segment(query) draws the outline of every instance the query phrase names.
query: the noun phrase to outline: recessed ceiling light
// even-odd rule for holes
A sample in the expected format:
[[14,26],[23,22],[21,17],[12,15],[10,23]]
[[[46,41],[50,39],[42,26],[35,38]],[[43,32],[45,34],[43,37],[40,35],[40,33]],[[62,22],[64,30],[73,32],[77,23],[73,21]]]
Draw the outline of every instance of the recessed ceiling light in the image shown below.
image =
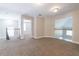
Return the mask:
[[55,13],[59,11],[60,8],[58,7],[53,7],[55,8],[51,8],[50,11],[55,12]]

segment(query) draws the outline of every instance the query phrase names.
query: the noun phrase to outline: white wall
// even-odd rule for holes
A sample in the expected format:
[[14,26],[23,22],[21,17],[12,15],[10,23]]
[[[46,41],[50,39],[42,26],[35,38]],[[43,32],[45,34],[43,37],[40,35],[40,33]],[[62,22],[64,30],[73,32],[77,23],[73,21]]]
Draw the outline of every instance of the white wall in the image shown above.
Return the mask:
[[54,18],[51,16],[46,16],[44,22],[45,22],[44,27],[44,36],[47,37],[53,37],[54,35]]
[[79,42],[79,11],[74,11],[76,12],[72,12],[71,15],[73,18],[73,36],[72,40],[75,42]]
[[33,34],[34,38],[39,38],[44,36],[44,17],[40,16],[36,16],[35,18],[34,16],[33,23]]
[[33,23],[33,37],[37,38],[46,37],[53,37],[54,35],[54,20],[52,16],[36,16],[35,18],[34,16]]

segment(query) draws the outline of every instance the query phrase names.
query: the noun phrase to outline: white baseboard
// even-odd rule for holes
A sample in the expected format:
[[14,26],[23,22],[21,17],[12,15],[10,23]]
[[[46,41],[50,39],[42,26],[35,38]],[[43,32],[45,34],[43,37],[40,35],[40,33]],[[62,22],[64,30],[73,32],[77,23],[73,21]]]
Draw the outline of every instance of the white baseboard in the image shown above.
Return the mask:
[[[71,43],[79,44],[79,42],[71,40],[65,40],[63,41],[67,41]],[[59,39],[62,40],[64,39]]]
[[44,37],[53,38],[53,36],[42,36]]
[[[35,39],[46,38],[54,38],[56,37],[49,36],[40,36],[38,37],[32,37]],[[77,44],[79,44],[79,42],[71,40],[64,40],[66,41]],[[59,39],[62,40],[64,39]],[[56,39],[57,39],[58,38],[56,38]]]
[[45,36],[41,36],[37,37],[33,37],[31,38],[38,39],[43,38]]
[[51,36],[41,36],[37,37],[31,37],[35,39],[45,38],[49,37],[47,38],[54,38]]
[[[63,41],[67,41],[71,43],[79,44],[79,42],[71,40],[65,40]],[[62,40],[64,39],[59,39]]]
[[79,44],[79,42],[75,41],[68,41],[76,44]]

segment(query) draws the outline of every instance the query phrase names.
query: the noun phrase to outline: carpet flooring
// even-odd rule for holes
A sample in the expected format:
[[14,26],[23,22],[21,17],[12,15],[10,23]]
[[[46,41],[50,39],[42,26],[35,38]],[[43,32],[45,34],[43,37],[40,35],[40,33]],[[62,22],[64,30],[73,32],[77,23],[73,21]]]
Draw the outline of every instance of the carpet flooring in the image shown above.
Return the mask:
[[57,39],[47,38],[43,38],[39,39],[35,39],[21,40],[0,40],[0,56],[79,56],[79,45],[77,44],[75,44],[61,40]]

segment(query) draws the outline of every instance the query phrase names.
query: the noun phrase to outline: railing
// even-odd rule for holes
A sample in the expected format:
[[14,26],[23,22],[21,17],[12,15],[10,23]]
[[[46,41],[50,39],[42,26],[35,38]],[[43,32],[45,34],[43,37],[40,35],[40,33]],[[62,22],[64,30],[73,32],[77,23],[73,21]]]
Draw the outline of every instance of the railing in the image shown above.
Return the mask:
[[12,28],[8,27],[7,29],[6,27],[6,40],[16,39],[20,39],[20,28]]

